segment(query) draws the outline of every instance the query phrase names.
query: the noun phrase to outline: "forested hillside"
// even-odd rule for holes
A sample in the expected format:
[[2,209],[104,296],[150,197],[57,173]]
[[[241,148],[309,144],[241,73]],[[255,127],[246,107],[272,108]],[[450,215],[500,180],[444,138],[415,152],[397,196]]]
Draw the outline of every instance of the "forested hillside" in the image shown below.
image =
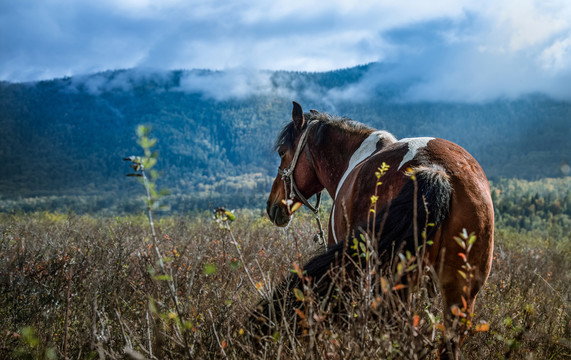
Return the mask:
[[515,177],[531,179],[561,176],[561,167],[570,161],[571,147],[571,104],[536,94],[517,99],[501,99],[487,103],[412,103],[404,101],[401,95],[408,88],[404,84],[372,89],[368,97],[348,95],[352,86],[359,83],[369,67],[362,67],[323,73],[278,72],[250,75],[235,79],[222,72],[198,71],[159,72],[136,70],[113,71],[85,76],[22,84],[0,83],[0,166],[0,196],[5,200],[36,196],[69,196],[107,194],[132,194],[137,183],[123,177],[129,170],[122,157],[140,153],[136,143],[135,130],[137,124],[151,125],[160,155],[159,168],[163,174],[160,184],[178,194],[208,197],[238,194],[244,199],[254,194],[266,192],[276,171],[277,157],[272,151],[272,144],[281,126],[290,119],[291,99],[300,102],[306,111],[311,108],[347,116],[374,127],[388,130],[398,137],[427,136],[447,138],[463,146],[477,158],[490,178]]

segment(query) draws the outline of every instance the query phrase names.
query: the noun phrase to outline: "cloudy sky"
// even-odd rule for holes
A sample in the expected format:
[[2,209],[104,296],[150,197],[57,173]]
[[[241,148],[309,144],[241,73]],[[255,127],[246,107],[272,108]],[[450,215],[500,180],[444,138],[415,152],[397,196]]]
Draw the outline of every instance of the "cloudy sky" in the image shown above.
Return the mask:
[[[324,71],[377,62],[391,65],[391,72],[372,73],[358,85],[360,90],[387,82],[414,81],[408,95],[411,99],[432,100],[459,98],[478,101],[500,96],[513,98],[525,93],[542,92],[555,97],[571,100],[571,0],[485,0],[473,1],[451,0],[360,0],[332,0],[324,1],[300,0],[0,0],[0,80],[19,82],[85,74],[106,70],[132,68],[169,70],[203,68],[235,71],[279,70]],[[343,89],[348,94],[356,89]]]

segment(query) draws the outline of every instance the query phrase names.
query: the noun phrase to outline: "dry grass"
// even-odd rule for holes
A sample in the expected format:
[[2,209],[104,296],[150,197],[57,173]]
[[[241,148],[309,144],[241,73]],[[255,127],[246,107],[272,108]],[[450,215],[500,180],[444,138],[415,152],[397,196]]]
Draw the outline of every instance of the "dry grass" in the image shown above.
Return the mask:
[[[163,359],[227,357],[241,359],[286,358],[391,358],[396,359],[433,358],[442,336],[438,295],[432,298],[426,290],[417,291],[404,300],[394,295],[391,287],[379,298],[358,290],[345,293],[347,316],[334,317],[320,310],[309,289],[295,300],[306,303],[305,310],[269,336],[260,340],[251,336],[248,320],[257,302],[287,275],[294,264],[301,264],[319,249],[311,240],[315,230],[309,219],[302,216],[285,232],[274,227],[267,220],[249,213],[238,213],[230,234],[207,216],[168,218],[159,221],[160,249],[165,261],[166,273],[162,273],[154,251],[146,217],[96,218],[65,214],[37,213],[16,215],[0,215],[0,358],[152,358]],[[498,231],[492,276],[477,300],[475,322],[488,321],[491,330],[478,332],[469,337],[463,348],[465,359],[511,358],[516,359],[571,359],[570,289],[571,257],[569,239],[526,239],[526,247],[517,246],[519,237],[529,235]],[[169,291],[169,283],[176,289],[177,308]],[[240,247],[238,252],[231,235]]]

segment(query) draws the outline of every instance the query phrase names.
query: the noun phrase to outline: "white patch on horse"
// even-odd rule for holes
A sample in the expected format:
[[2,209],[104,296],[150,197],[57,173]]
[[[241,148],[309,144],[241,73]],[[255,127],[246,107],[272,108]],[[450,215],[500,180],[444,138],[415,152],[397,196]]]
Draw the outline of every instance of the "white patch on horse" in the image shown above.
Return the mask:
[[[371,156],[377,149],[377,145],[382,139],[386,139],[392,142],[397,142],[396,138],[391,134],[385,131],[380,130],[372,133],[364,140],[356,151],[351,156],[347,169],[343,175],[337,187],[334,200],[336,199],[343,184],[347,177],[359,163]],[[335,216],[335,205],[334,203],[331,214],[331,227],[335,243],[338,243],[335,232],[334,220]]]
[[398,141],[398,143],[408,143],[408,151],[403,158],[398,168],[399,171],[403,165],[414,158],[419,150],[427,146],[428,142],[435,138],[429,137],[420,137],[416,138],[405,138]]
[[376,151],[377,146],[378,142],[384,138],[396,141],[393,135],[385,131],[375,131],[368,136],[361,144],[358,149],[354,152],[350,159],[347,169],[341,179],[339,183],[335,194],[335,198],[336,198],[344,182],[349,174],[357,165],[370,156]]

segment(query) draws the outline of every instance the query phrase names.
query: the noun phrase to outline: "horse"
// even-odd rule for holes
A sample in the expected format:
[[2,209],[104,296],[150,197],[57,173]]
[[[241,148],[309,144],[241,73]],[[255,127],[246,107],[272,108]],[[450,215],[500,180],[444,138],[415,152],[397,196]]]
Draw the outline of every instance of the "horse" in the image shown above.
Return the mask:
[[[488,181],[479,163],[462,147],[444,139],[425,137],[397,139],[387,131],[377,130],[357,122],[312,110],[305,115],[299,103],[293,102],[292,119],[281,131],[275,145],[280,158],[280,164],[267,201],[267,213],[274,224],[280,227],[287,226],[300,203],[316,210],[307,200],[326,189],[333,201],[328,228],[327,251],[315,257],[303,266],[305,273],[316,281],[327,278],[327,272],[339,264],[340,254],[347,251],[354,239],[364,239],[363,234],[370,231],[381,261],[389,262],[399,251],[409,251],[421,258],[422,265],[432,269],[440,289],[446,330],[458,324],[458,309],[463,309],[468,315],[473,313],[475,298],[489,276],[492,262],[494,237],[494,212]],[[445,357],[458,358],[469,324],[450,337],[452,345],[442,349]],[[470,276],[466,274],[466,249],[469,249]],[[371,226],[371,212],[377,213]]]

